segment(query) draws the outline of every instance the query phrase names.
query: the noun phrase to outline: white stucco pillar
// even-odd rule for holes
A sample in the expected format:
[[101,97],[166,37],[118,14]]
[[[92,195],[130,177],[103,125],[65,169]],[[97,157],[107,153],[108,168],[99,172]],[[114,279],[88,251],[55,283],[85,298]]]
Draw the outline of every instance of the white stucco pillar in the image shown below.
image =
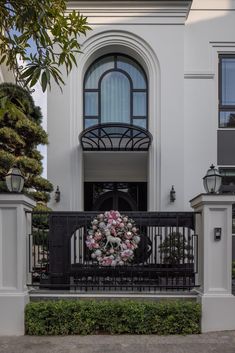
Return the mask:
[[[231,290],[232,278],[231,274],[232,258],[232,204],[235,203],[235,195],[201,194],[190,201],[195,211],[201,213],[196,216],[196,231],[199,236],[199,282],[201,286],[199,290],[202,307],[202,323],[201,321],[202,332],[229,330],[235,330],[235,298],[232,294]],[[218,232],[215,228],[221,228],[221,238],[218,237]],[[215,231],[217,236],[216,240]]]
[[35,202],[30,198],[22,194],[0,194],[0,335],[24,335],[24,309],[29,297],[26,285],[26,237],[30,232],[30,215],[25,212],[35,207]]

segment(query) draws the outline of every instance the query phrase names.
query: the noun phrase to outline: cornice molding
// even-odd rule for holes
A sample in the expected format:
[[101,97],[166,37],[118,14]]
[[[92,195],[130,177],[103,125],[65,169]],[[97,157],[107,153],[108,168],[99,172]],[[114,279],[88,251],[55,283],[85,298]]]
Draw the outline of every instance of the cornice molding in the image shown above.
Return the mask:
[[227,48],[229,47],[234,48],[235,46],[235,42],[233,41],[210,41],[211,46],[215,48]]
[[210,72],[185,72],[184,77],[186,79],[214,79],[214,73]]
[[130,21],[130,24],[162,24],[170,22],[171,23],[181,24],[185,22],[191,7],[192,0],[162,1],[155,0],[153,1],[120,1],[82,1],[77,0],[73,1],[68,1],[68,11],[73,10],[79,10],[83,15],[88,17],[90,24],[121,24],[128,24],[127,19]]
[[232,0],[216,0],[218,1],[212,0],[196,0],[198,1],[194,1],[192,5],[192,11],[234,11],[235,9],[235,2]]

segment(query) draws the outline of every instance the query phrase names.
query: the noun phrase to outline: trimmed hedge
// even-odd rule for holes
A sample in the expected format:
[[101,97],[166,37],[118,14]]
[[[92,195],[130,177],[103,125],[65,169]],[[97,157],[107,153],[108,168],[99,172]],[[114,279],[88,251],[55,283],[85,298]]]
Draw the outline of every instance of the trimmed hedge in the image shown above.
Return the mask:
[[161,335],[176,334],[193,334],[200,333],[200,325],[201,309],[200,305],[194,302],[186,301],[141,302],[126,300],[111,301],[69,300],[32,302],[26,306],[25,315],[25,332],[29,335],[62,335],[79,334],[84,335],[101,333],[118,334],[157,334]]

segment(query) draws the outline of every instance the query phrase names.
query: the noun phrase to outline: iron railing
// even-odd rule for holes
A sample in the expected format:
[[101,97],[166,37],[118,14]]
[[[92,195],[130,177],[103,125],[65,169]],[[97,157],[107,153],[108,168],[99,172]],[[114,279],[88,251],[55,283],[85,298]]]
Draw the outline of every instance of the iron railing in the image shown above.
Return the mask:
[[194,214],[190,212],[173,213],[157,212],[125,212],[125,214],[135,220],[141,236],[141,241],[135,255],[133,262],[127,265],[119,266],[99,266],[96,260],[92,260],[90,251],[86,246],[85,242],[92,220],[98,212],[32,212],[32,230],[28,237],[29,271],[29,285],[42,288],[59,289],[72,289],[90,291],[102,290],[127,291],[139,290],[143,291],[158,290],[189,290],[197,286],[196,279],[198,256],[197,236],[194,231]]
[[128,124],[124,123],[107,123],[95,125],[86,129],[81,133],[79,137],[82,147],[84,151],[148,151],[151,144],[152,138],[151,133],[147,130],[138,126]]

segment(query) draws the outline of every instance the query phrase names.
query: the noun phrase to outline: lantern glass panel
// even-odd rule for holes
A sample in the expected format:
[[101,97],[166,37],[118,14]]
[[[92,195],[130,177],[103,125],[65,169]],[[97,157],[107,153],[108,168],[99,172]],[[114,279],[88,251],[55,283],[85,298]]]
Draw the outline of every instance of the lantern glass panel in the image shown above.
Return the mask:
[[6,177],[6,184],[9,191],[12,192],[13,190],[12,191],[11,177],[12,176],[8,175]]
[[6,177],[6,181],[7,187],[10,192],[21,192],[23,188],[24,184],[24,179],[19,169],[12,167]]
[[207,193],[216,193],[219,191],[221,184],[222,178],[217,169],[215,169],[211,167],[212,168],[208,170],[206,175],[203,179],[203,181],[204,187]]
[[20,186],[20,181],[21,177],[18,175],[12,175],[12,183],[11,181],[12,185],[12,190],[13,192],[17,192],[19,190]]
[[214,193],[215,191],[215,176],[209,176],[204,179],[204,184],[205,188],[208,193]]

